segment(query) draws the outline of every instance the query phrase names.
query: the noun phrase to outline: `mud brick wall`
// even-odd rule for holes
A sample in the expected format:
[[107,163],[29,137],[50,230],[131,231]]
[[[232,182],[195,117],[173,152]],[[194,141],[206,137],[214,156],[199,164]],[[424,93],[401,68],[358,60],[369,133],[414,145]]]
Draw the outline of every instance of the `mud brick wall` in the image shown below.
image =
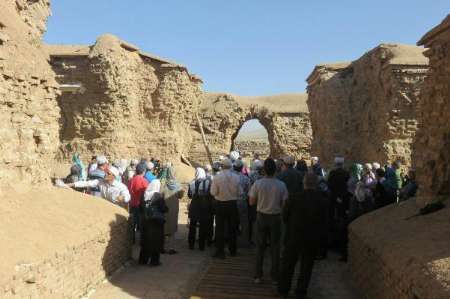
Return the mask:
[[[292,98],[281,95],[269,98],[263,97],[256,97],[249,99],[228,94],[211,94],[204,95],[199,111],[199,115],[202,121],[207,141],[209,145],[214,159],[229,153],[234,146],[235,139],[244,123],[251,119],[258,119],[267,131],[270,148],[270,155],[276,158],[289,154],[298,157],[309,157],[311,144],[311,126],[308,112],[306,108],[306,95],[298,95]],[[189,160],[202,164],[207,162],[197,122],[195,121],[190,125],[195,137],[188,152]]]
[[86,158],[93,154],[106,153],[113,158],[151,157],[156,156],[163,159],[174,159],[178,161],[191,139],[188,129],[199,103],[198,99],[202,93],[200,87],[201,80],[190,74],[185,67],[161,59],[146,53],[112,35],[102,35],[93,46],[47,46],[53,68],[57,74],[57,79],[65,89],[58,99],[58,103],[62,111],[60,137],[62,143],[59,152],[59,159],[66,158],[76,151]]
[[428,61],[422,53],[423,49],[412,46],[396,44],[382,44],[364,55],[356,61],[345,63],[318,65],[308,78],[308,103],[313,133],[312,154],[320,157],[324,165],[332,165],[335,156],[344,156],[348,161],[361,162],[377,162],[384,163],[399,159],[407,166],[411,165],[411,149],[417,127],[417,113],[421,98],[420,94],[424,79],[428,70]]
[[241,157],[249,159],[253,159],[254,155],[257,154],[263,159],[270,156],[269,143],[266,141],[244,141],[238,140],[240,141],[235,141],[234,148],[234,149],[239,151],[241,155]]
[[422,38],[418,44],[426,47],[425,55],[429,58],[431,71],[429,77],[426,78],[424,87],[422,92],[423,96],[419,117],[420,123],[414,150],[414,164],[417,169],[418,179],[420,187],[419,193],[421,197],[430,198],[437,196],[450,196],[450,190],[450,78],[450,14],[442,23],[433,29]]
[[50,12],[48,1],[8,1],[0,2],[0,148],[0,185],[8,184],[18,180],[24,182],[25,185],[48,182],[50,171],[49,167],[58,147],[58,124],[59,110],[55,99],[58,91],[58,85],[55,80],[55,76],[47,62],[46,55],[42,49],[40,40],[45,29],[45,22]]

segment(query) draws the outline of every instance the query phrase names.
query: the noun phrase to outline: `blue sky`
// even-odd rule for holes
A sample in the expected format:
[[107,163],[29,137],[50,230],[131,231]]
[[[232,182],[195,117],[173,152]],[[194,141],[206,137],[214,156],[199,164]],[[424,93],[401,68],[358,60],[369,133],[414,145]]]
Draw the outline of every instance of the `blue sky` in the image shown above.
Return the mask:
[[[264,95],[281,93],[304,92],[306,85],[305,80],[317,63],[353,60],[382,42],[396,42],[414,44],[430,29],[442,21],[450,11],[450,0],[314,0],[145,0],[52,0],[53,15],[49,21],[45,41],[49,43],[82,44],[93,44],[98,36],[104,33],[113,33],[147,51],[186,65],[190,71],[203,77],[205,91],[228,92],[243,95]],[[257,122],[252,122],[250,127],[257,126]]]
[[205,80],[204,89],[210,91],[222,91],[245,95],[262,95],[289,92],[304,92],[306,78],[316,64],[321,63],[355,59],[381,42],[397,42],[413,44],[426,32],[441,21],[450,11],[450,1],[446,0],[358,0],[331,0],[325,1],[285,0],[160,0],[52,0],[53,15],[49,21],[45,41],[51,43],[92,44],[98,36],[104,33],[112,33],[139,46],[143,50],[174,60],[185,65],[193,72],[201,76]]

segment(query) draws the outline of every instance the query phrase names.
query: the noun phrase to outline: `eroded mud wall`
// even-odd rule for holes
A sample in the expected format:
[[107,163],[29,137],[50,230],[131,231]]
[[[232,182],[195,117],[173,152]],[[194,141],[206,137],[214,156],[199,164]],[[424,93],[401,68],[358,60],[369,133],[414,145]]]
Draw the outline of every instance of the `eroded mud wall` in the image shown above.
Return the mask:
[[332,165],[335,156],[344,156],[348,161],[385,163],[398,159],[405,165],[411,165],[411,147],[417,128],[417,113],[420,101],[420,94],[424,79],[428,70],[428,59],[422,54],[423,49],[418,47],[394,44],[383,44],[370,51],[354,62],[325,65],[318,65],[308,79],[308,104],[310,112],[313,132],[312,154],[320,157],[325,165]]
[[0,4],[0,146],[0,185],[21,181],[25,184],[48,182],[50,175],[49,167],[58,147],[58,124],[59,110],[55,100],[58,90],[58,86],[54,78],[55,75],[47,62],[45,53],[41,48],[41,39],[50,10],[48,1],[18,1],[2,0]]

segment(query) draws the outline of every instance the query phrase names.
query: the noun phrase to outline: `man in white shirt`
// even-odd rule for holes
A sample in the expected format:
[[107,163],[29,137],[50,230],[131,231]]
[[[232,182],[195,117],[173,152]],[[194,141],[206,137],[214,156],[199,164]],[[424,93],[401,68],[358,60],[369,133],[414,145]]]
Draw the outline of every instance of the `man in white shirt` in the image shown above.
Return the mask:
[[222,163],[223,171],[214,177],[211,187],[211,195],[215,197],[216,201],[216,230],[215,234],[216,238],[216,251],[213,257],[220,258],[224,258],[225,254],[224,250],[225,244],[225,229],[227,226],[228,236],[228,244],[231,257],[237,255],[237,244],[236,244],[238,220],[237,200],[242,196],[242,189],[240,184],[240,180],[238,175],[232,171],[232,163],[230,159],[225,159]]
[[104,180],[98,179],[86,181],[80,181],[70,184],[66,185],[70,187],[81,188],[86,188],[88,187],[93,188],[98,187],[100,192],[101,197],[113,203],[121,206],[125,206],[130,200],[130,194],[127,186],[120,182],[115,179],[120,176],[119,172],[115,168],[111,168],[106,175]]
[[249,204],[257,206],[257,219],[256,223],[257,237],[257,250],[255,276],[255,283],[260,283],[263,275],[264,255],[268,239],[270,239],[270,247],[272,260],[271,267],[271,277],[273,281],[278,281],[279,272],[280,252],[281,218],[281,214],[284,203],[288,198],[288,191],[286,185],[281,181],[274,177],[276,170],[276,164],[273,159],[269,158],[264,162],[264,167],[265,177],[256,181],[251,188],[249,194]]

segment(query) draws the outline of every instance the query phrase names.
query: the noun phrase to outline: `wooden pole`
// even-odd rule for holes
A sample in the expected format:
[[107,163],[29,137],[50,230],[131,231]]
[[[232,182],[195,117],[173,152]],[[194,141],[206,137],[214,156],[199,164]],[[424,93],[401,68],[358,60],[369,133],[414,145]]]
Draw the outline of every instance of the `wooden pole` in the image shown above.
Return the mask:
[[200,130],[200,131],[202,138],[203,142],[208,158],[209,161],[212,166],[213,162],[213,161],[211,153],[209,147],[207,143],[206,137],[204,133],[203,126],[199,116],[197,112],[195,115],[196,115],[197,120]]

